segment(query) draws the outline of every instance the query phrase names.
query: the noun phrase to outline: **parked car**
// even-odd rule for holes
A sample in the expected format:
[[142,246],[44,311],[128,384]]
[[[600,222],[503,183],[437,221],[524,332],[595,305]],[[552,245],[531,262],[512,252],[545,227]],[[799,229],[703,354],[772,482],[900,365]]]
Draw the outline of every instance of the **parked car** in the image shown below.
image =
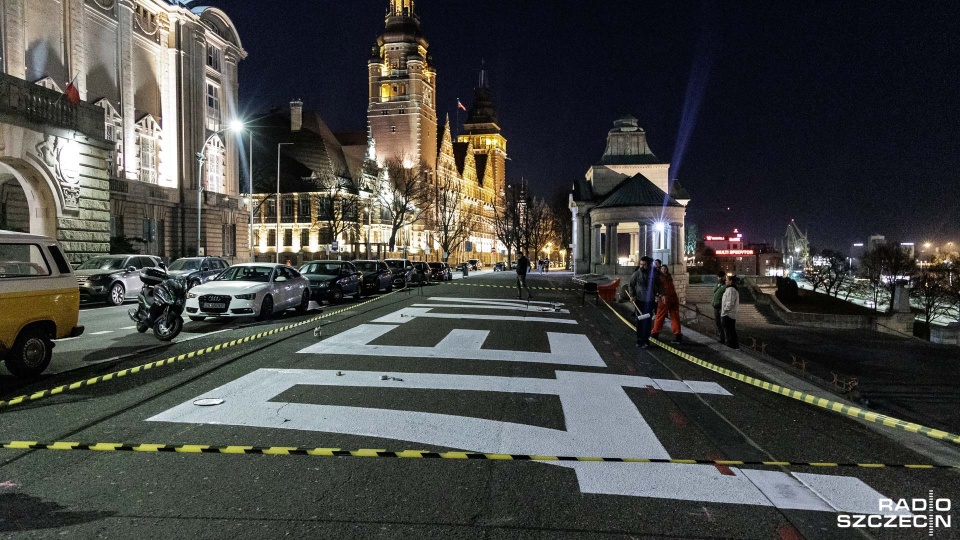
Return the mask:
[[393,291],[393,275],[386,263],[378,260],[356,260],[352,263],[362,274],[362,284],[363,294],[367,295],[377,293],[382,290],[388,293]]
[[185,278],[189,288],[208,282],[230,266],[228,262],[224,259],[215,257],[186,257],[175,260],[168,268],[167,271],[168,276]]
[[452,280],[452,271],[450,267],[447,263],[439,262],[428,263],[430,270],[430,279],[437,281],[447,281]]
[[142,286],[139,274],[140,270],[158,266],[161,262],[160,257],[145,255],[105,255],[94,257],[83,262],[76,269],[75,273],[81,299],[97,301],[104,301],[111,305],[118,306],[128,299],[136,299]]
[[514,270],[517,268],[518,264],[519,263],[515,260],[513,261],[511,261],[509,266],[510,268],[510,269]]
[[52,358],[53,340],[81,335],[85,327],[78,325],[80,297],[76,278],[62,251],[55,240],[42,236],[2,231],[0,235],[0,319],[0,355],[9,371],[16,376],[35,376],[41,374],[48,366]]
[[354,264],[348,261],[330,260],[309,261],[300,268],[301,273],[309,280],[313,299],[319,302],[325,300],[335,303],[341,302],[346,296],[352,296],[358,299],[362,296],[361,282],[363,277]]
[[266,320],[274,314],[295,307],[300,314],[308,311],[310,299],[310,281],[293,268],[269,263],[246,263],[232,266],[211,281],[193,288],[187,293],[186,312],[192,321],[201,321],[206,318],[255,317],[259,320]]
[[414,268],[414,272],[412,282],[415,283],[422,283],[430,280],[431,270],[427,262],[418,261],[412,263]]
[[471,263],[465,262],[460,262],[454,269],[455,271],[462,272],[466,269],[472,269],[472,265],[469,264]]
[[482,262],[478,259],[470,259],[467,261],[471,266],[470,270],[479,270],[483,268]]
[[393,274],[393,284],[395,288],[402,288],[407,286],[407,284],[413,282],[414,268],[412,262],[406,259],[386,259],[385,262],[388,266]]
[[494,263],[493,271],[505,271],[506,269],[506,263],[502,261]]

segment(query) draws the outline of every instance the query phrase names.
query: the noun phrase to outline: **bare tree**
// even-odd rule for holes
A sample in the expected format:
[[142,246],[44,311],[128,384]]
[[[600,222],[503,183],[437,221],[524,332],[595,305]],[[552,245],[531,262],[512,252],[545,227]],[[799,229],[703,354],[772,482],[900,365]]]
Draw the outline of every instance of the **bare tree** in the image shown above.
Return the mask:
[[888,242],[876,246],[864,255],[861,264],[862,275],[869,280],[873,288],[875,305],[878,305],[881,294],[888,296],[890,300],[888,309],[892,312],[894,294],[899,281],[912,278],[917,268],[916,260],[899,242]]
[[[553,215],[553,227],[552,234],[554,243],[562,250],[566,250],[568,257],[570,253],[568,247],[572,242],[572,213],[569,207],[569,202],[570,194],[566,191],[561,191],[557,193],[551,206],[551,210]],[[568,261],[564,259],[563,263],[565,267],[569,266]]]
[[428,226],[434,233],[437,241],[444,253],[444,262],[449,261],[449,254],[469,238],[470,231],[477,222],[478,217],[474,210],[464,200],[464,191],[462,182],[448,173],[441,172],[431,187],[431,212]]
[[[346,180],[336,177],[326,182],[325,192],[318,194],[315,199],[317,206],[317,222],[323,225],[323,229],[328,236],[330,244],[343,235],[346,242],[354,240],[359,234],[360,227],[359,218],[359,202],[356,194],[352,193]],[[343,248],[339,247],[338,253],[342,253]]]
[[398,233],[405,225],[419,222],[425,216],[430,214],[432,190],[430,184],[429,172],[423,164],[419,164],[412,167],[405,166],[403,159],[395,158],[387,162],[385,168],[386,176],[381,183],[378,193],[378,198],[391,227],[391,232],[389,242],[389,251],[394,251]]
[[924,323],[928,326],[935,320],[939,318],[949,316],[955,305],[954,296],[955,289],[952,285],[953,280],[951,275],[952,269],[949,265],[943,262],[923,266],[917,274],[911,292],[911,297],[917,301],[920,306]]
[[507,248],[508,263],[512,261],[512,253],[521,251],[521,217],[524,204],[522,194],[517,186],[507,186],[502,196],[502,204],[494,204],[494,225],[496,236]]
[[542,199],[532,199],[524,208],[521,218],[521,227],[524,251],[532,251],[534,258],[539,259],[539,254],[551,240],[553,228],[553,214],[548,204]]

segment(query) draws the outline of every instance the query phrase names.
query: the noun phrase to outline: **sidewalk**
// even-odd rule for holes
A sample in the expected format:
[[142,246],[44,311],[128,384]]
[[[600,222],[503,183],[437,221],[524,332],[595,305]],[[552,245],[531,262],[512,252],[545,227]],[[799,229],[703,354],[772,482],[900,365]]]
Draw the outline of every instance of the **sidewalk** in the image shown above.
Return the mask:
[[[797,390],[849,405],[865,407],[880,413],[955,433],[960,422],[956,413],[960,399],[956,382],[950,385],[953,390],[952,405],[949,398],[941,399],[936,397],[924,400],[918,400],[919,404],[891,397],[877,398],[867,403],[857,402],[839,393],[831,395],[830,384],[817,384],[787,364],[773,360],[769,354],[749,349],[750,341],[744,337],[757,331],[752,328],[737,328],[741,338],[741,350],[735,351],[717,343],[713,337],[715,330],[712,319],[695,321],[683,321],[683,332],[687,345],[681,345],[678,349],[701,349],[706,346],[712,352],[702,359],[742,373]],[[960,458],[960,451],[952,445],[918,434],[890,428],[858,419],[852,419],[932,459],[953,462]],[[875,342],[852,335],[833,345],[846,358],[870,358],[870,364],[885,362],[876,356]],[[865,383],[878,394],[884,384],[905,388],[920,386],[926,383],[897,382],[900,372],[895,369],[880,370]],[[816,346],[817,334],[787,333],[791,344]],[[873,332],[866,332],[879,341],[880,346],[903,342],[910,343],[916,342]],[[785,330],[844,333],[851,332],[789,327],[770,327],[772,347],[773,333]],[[609,303],[628,320],[633,321],[633,311],[628,303]],[[943,376],[952,382],[959,380],[955,374]],[[670,338],[665,330],[660,336],[669,342]],[[954,360],[953,373],[959,371]],[[937,378],[928,372],[924,377]]]

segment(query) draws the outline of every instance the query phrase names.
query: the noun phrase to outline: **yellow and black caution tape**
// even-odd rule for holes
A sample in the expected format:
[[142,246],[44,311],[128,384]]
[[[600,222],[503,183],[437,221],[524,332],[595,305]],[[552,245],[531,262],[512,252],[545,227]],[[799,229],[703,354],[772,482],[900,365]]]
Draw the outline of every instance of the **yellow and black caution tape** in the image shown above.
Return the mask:
[[[450,282],[449,284],[453,285],[474,287],[493,288],[518,289],[516,286],[498,285],[463,283]],[[526,288],[530,290],[549,291],[581,292],[581,289],[564,288],[554,287],[541,287],[531,286]]]
[[159,453],[280,455],[286,456],[341,457],[372,458],[518,461],[556,462],[560,461],[634,463],[698,464],[722,466],[807,467],[836,468],[841,467],[866,468],[947,469],[960,469],[960,465],[871,463],[726,460],[625,457],[593,457],[487,453],[458,451],[440,452],[421,450],[390,451],[379,449],[365,449],[347,450],[339,448],[319,448],[288,446],[242,446],[238,445],[222,446],[184,444],[180,445],[140,443],[105,443],[16,441],[0,442],[0,448],[11,450],[94,451],[107,452],[138,452]]
[[[685,360],[725,376],[765,390],[789,397],[820,408],[857,418],[910,432],[920,433],[934,439],[960,444],[960,435],[932,428],[834,401],[739,373],[702,360],[668,345],[655,339],[651,338],[652,343]],[[637,328],[612,307],[609,303],[605,302],[608,308],[622,320],[625,324],[635,330]]]
[[307,320],[262,332],[176,356],[99,376],[35,392],[31,394],[18,396],[5,401],[0,401],[0,409],[14,406],[34,401],[55,395],[134,374],[202,356],[208,354],[240,345],[310,324],[317,321],[379,300],[394,293],[390,293],[335,311],[325,313]]

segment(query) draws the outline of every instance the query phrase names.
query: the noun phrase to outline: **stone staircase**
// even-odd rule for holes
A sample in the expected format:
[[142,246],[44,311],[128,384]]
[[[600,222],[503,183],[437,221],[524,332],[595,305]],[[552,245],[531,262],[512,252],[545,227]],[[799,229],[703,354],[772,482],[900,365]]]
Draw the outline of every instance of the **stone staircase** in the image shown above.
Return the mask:
[[[713,309],[712,304],[714,285],[690,284],[686,291],[686,305],[689,307],[695,307],[702,313],[713,316]],[[758,310],[756,305],[752,303],[744,303],[742,294],[737,321],[737,326],[766,326],[772,324],[765,315]]]

